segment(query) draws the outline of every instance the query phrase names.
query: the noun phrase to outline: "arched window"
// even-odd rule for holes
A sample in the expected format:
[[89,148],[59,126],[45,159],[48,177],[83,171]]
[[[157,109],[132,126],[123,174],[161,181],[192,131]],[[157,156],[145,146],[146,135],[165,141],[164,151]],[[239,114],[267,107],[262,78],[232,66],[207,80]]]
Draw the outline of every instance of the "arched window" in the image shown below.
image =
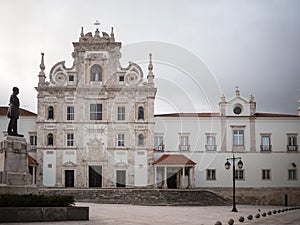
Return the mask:
[[138,110],[138,120],[144,120],[144,108],[143,107],[139,107]]
[[100,65],[96,64],[92,66],[90,70],[90,80],[93,81],[102,81],[102,69]]
[[47,136],[47,146],[52,146],[53,144],[53,134],[51,133],[50,132]]
[[138,146],[144,146],[144,135],[143,134],[139,134],[138,137]]
[[48,109],[48,119],[54,119],[54,110],[53,106],[49,106]]

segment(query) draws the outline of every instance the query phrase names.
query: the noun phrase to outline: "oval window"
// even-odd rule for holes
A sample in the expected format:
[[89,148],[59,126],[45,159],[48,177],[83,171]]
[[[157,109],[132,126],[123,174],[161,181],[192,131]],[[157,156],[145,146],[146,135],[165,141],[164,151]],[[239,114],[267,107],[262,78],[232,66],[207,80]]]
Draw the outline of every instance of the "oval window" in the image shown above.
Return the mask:
[[238,115],[242,112],[242,110],[240,106],[236,106],[233,110],[234,113]]

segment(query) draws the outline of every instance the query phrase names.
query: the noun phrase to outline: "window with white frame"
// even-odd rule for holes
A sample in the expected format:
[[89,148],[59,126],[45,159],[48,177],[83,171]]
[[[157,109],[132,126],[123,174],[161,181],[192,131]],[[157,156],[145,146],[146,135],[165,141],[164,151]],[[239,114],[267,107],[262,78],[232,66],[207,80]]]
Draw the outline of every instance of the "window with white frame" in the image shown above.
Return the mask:
[[288,180],[297,180],[297,170],[295,169],[288,169]]
[[121,147],[125,146],[125,134],[123,133],[119,133],[121,134],[117,134],[117,146]]
[[30,133],[30,150],[32,151],[36,150],[37,141],[37,137],[36,133]]
[[125,106],[121,106],[117,107],[117,120],[121,121],[125,120]]
[[154,140],[154,142],[155,150],[159,151],[163,151],[164,150],[163,135],[155,135]]
[[216,139],[216,135],[214,134],[206,134],[206,143],[205,147],[207,151],[215,151],[217,150]]
[[260,145],[261,151],[271,151],[271,134],[261,134],[261,147]]
[[297,134],[287,134],[287,150],[290,151],[297,151],[298,149],[297,138]]
[[235,179],[238,180],[245,180],[244,174],[244,170],[242,169],[236,169],[235,172]]
[[67,109],[67,120],[70,120],[68,121],[73,120],[74,120],[74,106],[68,106]]
[[189,139],[189,135],[187,134],[180,134],[179,137],[179,144],[180,142],[179,149],[181,151],[188,151],[190,150]]
[[233,146],[244,146],[244,129],[236,128],[234,128],[233,131]]
[[214,169],[207,169],[206,172],[206,180],[211,181],[215,181],[216,179],[216,170]]
[[74,146],[74,134],[72,133],[67,133],[67,146]]
[[269,169],[263,169],[262,172],[262,180],[271,180],[271,170]]
[[90,120],[102,120],[102,104],[90,104]]

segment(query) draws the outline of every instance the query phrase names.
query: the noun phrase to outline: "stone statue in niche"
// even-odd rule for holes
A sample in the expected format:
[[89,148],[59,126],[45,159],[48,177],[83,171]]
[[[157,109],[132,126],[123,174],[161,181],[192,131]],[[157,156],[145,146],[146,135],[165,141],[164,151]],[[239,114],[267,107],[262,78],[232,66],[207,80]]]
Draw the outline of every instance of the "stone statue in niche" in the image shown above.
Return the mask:
[[19,90],[17,87],[13,87],[13,92],[10,97],[8,113],[7,114],[8,118],[10,118],[7,131],[8,135],[23,137],[23,135],[19,134],[18,135],[17,126],[17,121],[19,118],[19,108],[20,104],[19,99],[17,96],[19,94]]

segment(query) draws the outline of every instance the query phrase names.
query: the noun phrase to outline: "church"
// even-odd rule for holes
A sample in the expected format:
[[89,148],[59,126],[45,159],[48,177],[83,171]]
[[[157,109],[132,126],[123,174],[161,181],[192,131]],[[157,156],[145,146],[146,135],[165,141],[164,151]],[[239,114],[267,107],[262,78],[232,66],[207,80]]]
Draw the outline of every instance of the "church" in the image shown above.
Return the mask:
[[[256,100],[252,94],[248,98],[242,97],[238,86],[231,97],[220,96],[218,111],[193,113],[189,112],[162,114],[154,114],[154,103],[157,90],[153,70],[152,56],[150,53],[147,71],[143,71],[138,64],[131,62],[126,68],[122,68],[120,62],[121,55],[120,51],[121,43],[116,41],[113,29],[109,33],[99,31],[84,33],[83,27],[78,42],[73,42],[74,49],[72,56],[74,60],[71,68],[66,67],[64,61],[56,63],[51,69],[49,75],[45,74],[44,54],[41,55],[40,71],[38,75],[37,96],[38,114],[24,111],[19,121],[21,129],[30,144],[29,154],[36,160],[35,183],[40,187],[75,188],[169,188],[183,189],[203,188],[229,195],[232,187],[232,173],[229,167],[236,166],[235,175],[236,185],[245,196],[260,195],[265,196],[269,194],[296,199],[300,196],[300,183],[299,178],[300,156],[298,145],[300,130],[300,106],[294,115],[256,112]],[[5,131],[4,113],[0,113],[1,129]]]
[[110,35],[104,32],[100,33],[98,28],[93,35],[90,31],[84,35],[83,27],[78,42],[73,42],[74,50],[71,56],[75,59],[72,68],[66,68],[63,62],[59,62],[52,67],[49,76],[49,83],[45,78],[43,53],[40,67],[39,82],[37,87],[38,95],[37,134],[37,159],[39,163],[38,180],[39,185],[50,187],[138,187],[146,187],[153,183],[153,164],[154,104],[156,92],[152,70],[151,54],[146,78],[138,64],[130,63],[127,68],[122,68],[119,63],[121,43],[115,41],[113,28]]

